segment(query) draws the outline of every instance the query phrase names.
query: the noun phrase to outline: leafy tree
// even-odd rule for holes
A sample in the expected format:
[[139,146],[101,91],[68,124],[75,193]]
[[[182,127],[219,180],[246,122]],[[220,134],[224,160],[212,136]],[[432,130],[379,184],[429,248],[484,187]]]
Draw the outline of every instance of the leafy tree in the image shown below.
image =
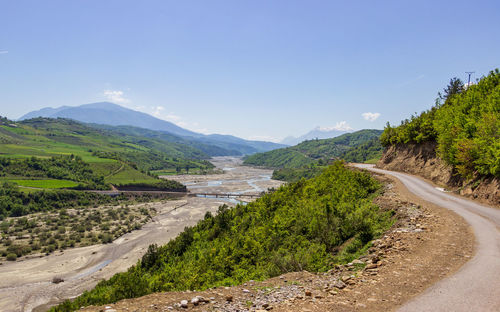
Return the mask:
[[490,71],[488,76],[484,77],[476,84],[464,89],[463,84],[457,78],[452,79],[445,91],[445,102],[442,106],[439,102],[429,110],[405,120],[397,127],[393,127],[388,123],[381,137],[381,145],[388,146],[398,144],[433,142],[437,143],[437,154],[454,168],[459,175],[466,179],[478,178],[488,176],[500,177],[500,70]]
[[444,94],[438,93],[438,95],[440,99],[445,101],[445,103],[446,103],[448,99],[455,95],[462,93],[465,89],[464,84],[460,79],[455,77],[455,78],[450,79],[450,81],[447,87],[442,90]]

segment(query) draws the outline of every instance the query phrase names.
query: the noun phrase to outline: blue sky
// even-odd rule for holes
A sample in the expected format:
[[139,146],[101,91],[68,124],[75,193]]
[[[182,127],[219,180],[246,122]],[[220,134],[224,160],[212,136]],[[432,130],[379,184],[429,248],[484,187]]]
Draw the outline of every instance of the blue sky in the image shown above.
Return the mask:
[[382,128],[386,122],[397,123],[411,114],[430,108],[437,94],[454,75],[465,80],[465,71],[475,71],[477,78],[500,66],[500,1],[494,1],[258,1],[128,1],[120,0],[44,1],[0,0],[0,114],[15,119],[27,112],[49,106],[76,105],[106,100],[155,115],[195,131],[236,135],[244,138],[278,140],[288,135],[298,136],[318,126],[326,128]]

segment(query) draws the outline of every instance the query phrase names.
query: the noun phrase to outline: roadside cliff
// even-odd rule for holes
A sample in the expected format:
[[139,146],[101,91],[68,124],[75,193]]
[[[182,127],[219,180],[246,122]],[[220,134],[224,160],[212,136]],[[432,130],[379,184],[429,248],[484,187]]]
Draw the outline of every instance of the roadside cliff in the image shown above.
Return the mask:
[[426,142],[419,144],[403,144],[391,145],[385,150],[381,159],[377,164],[377,167],[385,169],[399,171],[417,175],[430,180],[438,185],[461,195],[476,199],[490,205],[500,206],[500,179],[491,177],[485,177],[468,180],[462,178],[454,172],[453,168],[442,160],[436,155],[436,150],[437,144],[434,142]]

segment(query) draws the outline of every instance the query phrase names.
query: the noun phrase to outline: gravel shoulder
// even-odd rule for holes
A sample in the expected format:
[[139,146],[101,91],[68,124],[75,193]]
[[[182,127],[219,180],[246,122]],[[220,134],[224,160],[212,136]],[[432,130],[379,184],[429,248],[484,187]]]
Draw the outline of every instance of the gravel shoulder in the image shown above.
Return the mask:
[[[424,198],[428,201],[445,208],[461,216],[471,227],[474,234],[476,247],[474,257],[455,274],[438,282],[428,289],[421,295],[405,304],[399,311],[500,311],[500,263],[497,259],[500,259],[500,210],[496,208],[487,206],[446,193],[420,178],[397,172],[390,172],[378,169],[370,168],[372,170],[392,175],[401,180],[406,187],[419,197]],[[456,242],[460,242],[457,237]]]

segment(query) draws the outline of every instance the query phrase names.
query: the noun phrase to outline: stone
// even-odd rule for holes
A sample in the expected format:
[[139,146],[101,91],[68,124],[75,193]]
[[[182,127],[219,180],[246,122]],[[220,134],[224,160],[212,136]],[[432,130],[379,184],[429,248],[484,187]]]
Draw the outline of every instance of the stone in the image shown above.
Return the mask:
[[182,300],[180,303],[180,307],[184,308],[188,308],[188,301],[186,300]]
[[247,289],[246,289],[241,290],[245,293],[249,293],[251,292]]
[[354,264],[363,264],[364,262],[358,259],[356,259],[351,262]]
[[342,289],[346,287],[346,284],[342,281],[338,280],[340,281],[338,281],[333,285],[335,288]]
[[52,283],[57,284],[64,282],[64,279],[60,277],[55,277],[52,279]]
[[225,301],[232,302],[233,300],[233,296],[231,295],[227,295],[225,299],[227,300]]
[[191,303],[196,306],[200,303],[200,301],[198,297],[195,297],[191,299]]
[[312,296],[312,292],[307,290],[306,292],[305,290],[305,295],[308,296]]

